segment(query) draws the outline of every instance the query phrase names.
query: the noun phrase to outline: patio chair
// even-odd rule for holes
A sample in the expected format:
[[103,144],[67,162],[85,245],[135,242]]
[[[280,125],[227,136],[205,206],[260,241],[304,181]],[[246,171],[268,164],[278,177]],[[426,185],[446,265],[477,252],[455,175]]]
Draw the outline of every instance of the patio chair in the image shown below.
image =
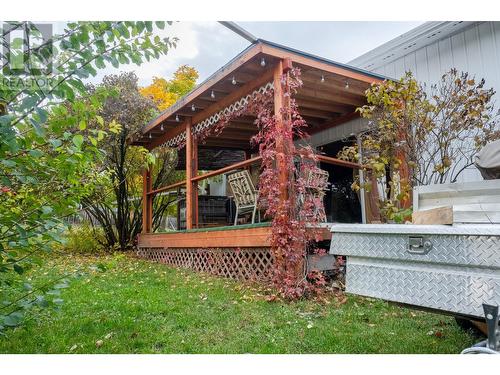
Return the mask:
[[[252,218],[251,223],[254,224],[257,211],[258,192],[255,188],[248,170],[241,170],[227,175],[227,179],[231,190],[233,194],[236,207],[234,226],[236,226],[238,221],[238,216],[250,213],[252,213]],[[260,211],[259,213],[259,221],[260,219]]]
[[305,180],[305,195],[301,194],[299,197],[299,204],[302,205],[307,201],[312,200],[318,202],[322,202],[319,204],[315,204],[313,214],[316,217],[322,217],[324,222],[326,222],[326,215],[325,208],[323,203],[323,199],[327,191],[322,187],[328,185],[329,173],[324,170],[318,169],[314,171],[310,170],[306,171]]

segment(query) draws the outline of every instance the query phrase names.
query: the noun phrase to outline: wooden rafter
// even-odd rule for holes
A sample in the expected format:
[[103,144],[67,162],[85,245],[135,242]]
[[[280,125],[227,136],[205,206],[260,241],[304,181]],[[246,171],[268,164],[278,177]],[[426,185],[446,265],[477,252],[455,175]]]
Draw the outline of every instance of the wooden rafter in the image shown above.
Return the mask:
[[345,93],[341,93],[330,90],[325,90],[321,87],[317,86],[313,88],[302,86],[299,90],[296,97],[304,97],[308,98],[313,99],[325,100],[337,103],[342,105],[359,106],[364,104],[366,99],[362,96]]
[[262,52],[279,58],[290,58],[294,65],[298,64],[322,70],[323,71],[340,75],[348,78],[353,79],[367,83],[382,82],[383,78],[378,78],[371,74],[367,73],[362,73],[354,69],[350,69],[335,65],[325,61],[321,61],[320,59],[315,59],[308,57],[303,54],[296,53],[264,43],[262,46]]
[[[222,101],[229,101],[236,96],[243,94],[234,94],[259,79],[262,75],[261,57],[266,59],[266,68],[274,66],[277,61],[287,58],[296,66],[304,70],[304,86],[300,91],[297,100],[302,95],[307,100],[317,102],[325,101],[337,106],[357,106],[363,104],[364,97],[363,93],[369,84],[383,81],[384,77],[295,50],[266,41],[259,40],[252,45],[195,89],[147,125],[142,130],[142,135],[135,136],[131,141],[135,144],[141,144],[150,149],[162,144],[170,136],[183,130],[175,122],[175,115],[180,114],[184,118],[193,117],[193,126],[199,121],[198,116],[206,117],[212,108],[217,108]],[[156,130],[160,128],[160,124],[168,125],[168,132],[160,135]],[[323,86],[315,85],[323,73],[327,78]],[[197,109],[197,113],[190,112],[190,106],[194,103]],[[230,84],[233,76],[237,77],[237,85]],[[216,98],[211,98],[210,94],[213,89],[216,94]],[[346,80],[350,84],[349,90],[344,87]],[[334,111],[342,114],[348,111]],[[150,140],[149,134],[153,135]]]
[[[263,73],[260,77],[246,84],[220,100],[214,103],[202,111],[192,116],[191,120],[193,125],[195,125],[226,107],[230,105],[237,100],[246,95],[247,95],[264,84],[272,80],[273,73],[271,68]],[[148,148],[152,149],[162,144],[167,140],[185,131],[185,125],[181,124],[170,130],[160,137],[149,143]]]
[[213,75],[207,80],[171,107],[170,107],[154,120],[144,127],[143,133],[146,133],[172,115],[182,107],[196,98],[201,94],[209,89],[216,83],[225,77],[230,75],[234,71],[244,63],[252,58],[256,55],[261,52],[261,45],[256,44],[249,48],[237,58],[232,61]]

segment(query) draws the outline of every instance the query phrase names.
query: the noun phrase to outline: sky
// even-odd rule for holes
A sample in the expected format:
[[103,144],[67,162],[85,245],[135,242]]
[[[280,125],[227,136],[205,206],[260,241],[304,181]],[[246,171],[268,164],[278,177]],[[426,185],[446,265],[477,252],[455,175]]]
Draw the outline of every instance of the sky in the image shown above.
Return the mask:
[[[316,22],[239,22],[238,24],[257,37],[281,44],[336,61],[342,63],[346,63],[366,52],[404,33],[423,23],[421,22],[384,22],[380,21],[372,22],[364,21]],[[105,74],[116,73],[120,71],[134,70],[139,78],[139,85],[144,86],[150,84],[154,76],[170,78],[173,72],[181,65],[187,64],[197,69],[200,75],[199,82],[203,81],[249,45],[248,41],[216,22],[176,22],[172,26],[168,26],[163,30],[159,30],[159,34],[163,36],[174,36],[179,39],[177,47],[159,59],[139,66],[134,65],[122,66],[117,70],[111,67],[104,69],[92,81],[99,82]]]

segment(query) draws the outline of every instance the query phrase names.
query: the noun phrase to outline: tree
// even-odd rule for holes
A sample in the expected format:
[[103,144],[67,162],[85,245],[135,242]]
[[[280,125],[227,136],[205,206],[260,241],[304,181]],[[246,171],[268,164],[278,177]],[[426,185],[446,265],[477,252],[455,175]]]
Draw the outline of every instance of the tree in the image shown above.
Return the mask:
[[172,79],[168,80],[158,77],[154,77],[152,84],[140,89],[141,94],[152,99],[156,104],[159,110],[162,111],[174,104],[179,99],[193,89],[199,76],[198,72],[192,67],[185,65],[181,65],[176,71]]
[[[366,93],[368,104],[358,109],[362,117],[369,119],[371,130],[362,136],[363,157],[361,161],[357,146],[345,147],[338,157],[361,162],[369,167],[381,184],[385,186],[385,194],[381,202],[381,211],[387,219],[402,220],[409,212],[402,203],[409,200],[412,186],[456,182],[459,175],[468,167],[473,165],[474,157],[481,147],[487,143],[500,137],[497,118],[492,101],[495,90],[484,88],[485,83],[484,78],[478,82],[468,74],[452,69],[441,77],[438,83],[431,86],[429,91],[415,80],[409,71],[398,81],[385,81],[381,84],[373,85]],[[358,181],[352,185],[356,190],[360,188]],[[365,188],[369,190],[371,184],[366,184]]]
[[[134,72],[104,76],[102,84],[90,90],[94,91],[99,89],[116,90],[118,95],[106,99],[100,113],[105,122],[116,121],[120,126],[120,132],[110,137],[104,147],[105,156],[100,167],[103,173],[100,183],[94,187],[94,191],[83,200],[86,212],[103,228],[106,238],[106,247],[125,250],[133,246],[135,239],[142,229],[142,180],[139,176],[142,169],[154,164],[153,183],[154,188],[167,183],[174,176],[174,168],[177,163],[177,155],[175,151],[161,148],[150,154],[143,148],[129,146],[127,142],[131,134],[136,132],[156,114],[156,107],[153,101],[139,93],[138,79]],[[170,196],[158,196],[154,201],[154,227],[158,227],[163,213],[175,200]]]
[[[175,44],[175,40],[162,40],[154,35],[152,22],[88,22],[68,23],[63,33],[43,39],[38,26],[29,22],[11,22],[2,32],[2,44],[7,52],[2,58],[2,73],[0,83],[0,300],[0,330],[5,326],[14,326],[21,321],[24,310],[36,305],[42,307],[59,304],[58,290],[66,285],[65,281],[36,285],[24,279],[25,270],[41,261],[40,254],[51,251],[53,243],[61,240],[60,236],[65,226],[64,218],[74,212],[96,178],[94,164],[102,154],[98,144],[110,132],[119,130],[115,123],[105,123],[98,115],[102,102],[112,93],[99,89],[89,94],[81,80],[95,74],[108,63],[115,67],[131,62],[138,64],[166,53]],[[14,30],[24,31],[24,39],[14,39],[10,44],[8,39]],[[10,65],[14,60],[23,62],[22,69],[15,72]],[[87,130],[87,124],[96,120],[99,126]],[[156,27],[163,28],[165,23],[159,22]],[[35,47],[33,40],[39,43]],[[44,69],[53,66],[52,70]]]

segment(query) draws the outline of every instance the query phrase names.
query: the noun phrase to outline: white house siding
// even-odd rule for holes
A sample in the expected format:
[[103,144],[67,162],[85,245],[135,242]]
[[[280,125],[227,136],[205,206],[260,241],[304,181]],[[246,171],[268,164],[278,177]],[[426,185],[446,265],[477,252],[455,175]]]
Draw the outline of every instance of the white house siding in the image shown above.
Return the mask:
[[479,78],[485,78],[488,85],[500,92],[500,72],[499,68],[500,58],[500,22],[482,22],[472,25],[464,30],[421,48],[373,70],[374,72],[395,78],[401,77],[407,71],[412,71],[419,80],[428,84],[436,82],[442,74],[453,67],[470,73]]
[[[500,102],[500,22],[478,22],[452,35],[447,36],[426,46],[422,47],[373,70],[374,72],[394,78],[399,78],[407,71],[412,71],[416,78],[428,86],[437,82],[444,73],[454,67],[460,71],[466,71],[478,79],[485,78],[487,87],[493,87],[497,92],[496,97],[497,109]],[[460,175],[459,182],[482,180],[475,167],[471,167]]]
[[368,127],[368,120],[360,118],[358,118],[328,129],[322,131],[314,134],[308,139],[308,143],[314,147],[318,147],[329,143],[348,138],[353,135],[357,134],[362,131]]

